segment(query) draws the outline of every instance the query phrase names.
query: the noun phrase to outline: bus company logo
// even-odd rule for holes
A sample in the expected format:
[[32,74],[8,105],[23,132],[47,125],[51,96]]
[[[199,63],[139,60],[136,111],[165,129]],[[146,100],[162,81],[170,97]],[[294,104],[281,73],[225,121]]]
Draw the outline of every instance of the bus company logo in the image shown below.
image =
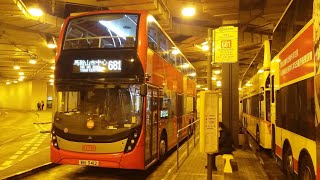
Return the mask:
[[96,151],[96,146],[94,145],[85,144],[83,145],[82,146],[82,150],[85,151]]

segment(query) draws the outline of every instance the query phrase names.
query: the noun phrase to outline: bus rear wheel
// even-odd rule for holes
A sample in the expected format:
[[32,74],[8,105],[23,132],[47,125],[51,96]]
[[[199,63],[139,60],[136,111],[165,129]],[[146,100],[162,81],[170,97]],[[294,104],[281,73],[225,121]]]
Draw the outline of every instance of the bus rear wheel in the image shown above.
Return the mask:
[[293,179],[294,173],[293,157],[291,148],[289,147],[285,149],[283,156],[283,169],[285,174],[287,175],[288,179]]
[[301,162],[299,168],[299,179],[308,180],[315,180],[315,173],[312,161],[309,155],[306,155],[302,157]]
[[160,162],[164,161],[167,150],[167,141],[164,135],[161,136],[160,144],[160,148],[159,151],[160,149],[159,156],[160,156],[159,158]]

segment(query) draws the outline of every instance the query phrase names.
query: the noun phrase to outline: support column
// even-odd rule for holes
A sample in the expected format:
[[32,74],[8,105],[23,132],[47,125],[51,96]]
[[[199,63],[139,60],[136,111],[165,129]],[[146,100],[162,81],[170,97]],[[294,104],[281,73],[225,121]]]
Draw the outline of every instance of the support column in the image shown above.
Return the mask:
[[227,64],[222,64],[222,120],[224,124],[230,131],[233,137],[235,147],[238,147],[239,143],[238,141],[239,125],[239,94],[238,90],[239,78],[239,67],[238,63],[225,63]]

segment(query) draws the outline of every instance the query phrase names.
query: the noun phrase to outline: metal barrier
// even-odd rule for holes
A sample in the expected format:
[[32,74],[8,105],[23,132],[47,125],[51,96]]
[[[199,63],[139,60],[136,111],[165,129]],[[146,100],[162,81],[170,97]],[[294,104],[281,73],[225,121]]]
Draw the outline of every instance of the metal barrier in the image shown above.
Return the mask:
[[[196,143],[196,136],[199,136],[200,129],[199,124],[197,129],[196,126],[197,128],[196,124],[201,121],[197,120],[193,122],[188,125],[187,126],[180,129],[176,128],[178,129],[177,134],[177,138],[178,142],[177,143],[177,169],[179,169],[179,150],[180,136],[180,132],[188,128],[189,128],[189,130],[187,134],[188,134],[187,137],[187,158],[189,155],[189,142],[191,138],[190,137],[190,126],[191,126],[195,127],[193,129],[193,136],[194,144],[193,149],[198,141]],[[177,125],[178,127],[178,122]],[[182,138],[181,140],[183,140]]]

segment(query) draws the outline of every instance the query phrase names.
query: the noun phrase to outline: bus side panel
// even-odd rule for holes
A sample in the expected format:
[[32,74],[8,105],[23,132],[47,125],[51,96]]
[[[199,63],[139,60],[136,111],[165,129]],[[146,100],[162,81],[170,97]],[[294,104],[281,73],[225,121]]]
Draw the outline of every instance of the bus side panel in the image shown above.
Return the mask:
[[271,123],[269,121],[261,120],[260,121],[259,125],[260,129],[260,135],[261,133],[260,140],[261,145],[263,148],[270,149],[271,147]]
[[[315,141],[309,139],[284,129],[282,129],[282,148],[286,139],[289,143],[290,144],[294,160],[294,169],[297,174],[298,174],[298,162],[300,155],[303,150],[308,152],[312,160],[313,165],[315,169],[315,172],[317,172],[316,165],[316,145]],[[281,148],[282,152],[284,149]]]

